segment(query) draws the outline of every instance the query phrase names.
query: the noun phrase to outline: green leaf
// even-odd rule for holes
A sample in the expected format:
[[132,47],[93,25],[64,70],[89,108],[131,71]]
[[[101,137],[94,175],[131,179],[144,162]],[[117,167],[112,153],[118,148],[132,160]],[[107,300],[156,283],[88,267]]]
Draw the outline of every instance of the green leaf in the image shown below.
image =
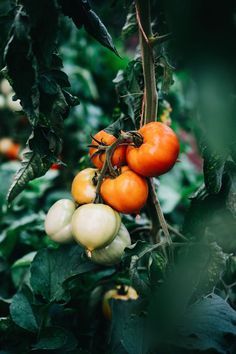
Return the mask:
[[140,128],[140,118],[142,109],[143,91],[144,87],[143,76],[142,65],[140,57],[137,57],[137,59],[131,61],[125,70],[119,70],[116,77],[113,81],[115,84],[118,95],[120,106],[125,118],[128,116],[132,121],[134,128]]
[[27,286],[29,283],[28,279],[29,277],[29,268],[36,254],[36,252],[31,252],[14,262],[12,266],[11,267],[11,274],[13,282],[16,288],[20,287],[22,284],[27,282]]
[[64,14],[72,18],[73,21],[78,28],[81,28],[81,26],[84,26],[85,30],[99,42],[104,46],[113,51],[116,55],[120,56],[119,55],[113,43],[113,40],[105,26],[95,12],[91,8],[87,0],[61,0],[62,8]]
[[[45,133],[40,129],[36,129],[32,134],[29,139],[26,147],[23,153],[23,158],[20,169],[17,173],[8,193],[8,202],[11,203],[20,192],[26,187],[27,183],[33,179],[41,176],[46,173],[50,166],[55,161],[55,157],[52,151],[50,151],[50,147],[49,142],[45,136]],[[55,140],[55,144],[57,143]],[[52,148],[55,149],[55,147]]]
[[229,351],[230,347],[234,343],[236,335],[236,313],[220,296],[213,295],[197,302],[190,307],[179,325],[178,334],[174,345],[185,349],[205,351],[208,350],[214,350],[214,353],[220,353],[224,354]]
[[10,306],[10,312],[12,319],[18,326],[27,330],[31,332],[37,332],[39,328],[36,313],[32,305],[32,295],[29,290],[24,289],[13,297],[12,302]]
[[30,214],[32,215],[27,215],[18,220],[13,221],[8,228],[5,229],[0,235],[0,255],[4,257],[4,258],[8,258],[11,254],[19,237],[21,229],[26,230],[27,230],[28,227],[32,227],[32,225],[36,225],[38,221],[41,222],[40,217],[38,214]]
[[58,4],[56,0],[41,0],[40,2],[36,2],[29,0],[21,0],[24,7],[29,18],[30,25],[32,29],[31,33],[32,33],[33,40],[35,43],[34,48],[34,52],[38,62],[40,66],[44,70],[51,67],[53,64],[53,53],[55,50],[58,32],[59,12],[59,8]]
[[135,7],[134,4],[132,4],[129,9],[129,11],[126,18],[126,21],[122,29],[122,35],[125,40],[134,34],[136,34],[138,31],[138,27],[137,23]]
[[206,147],[202,152],[204,160],[204,165],[203,167],[205,184],[208,192],[211,194],[217,194],[220,190],[222,186],[222,181],[225,163],[227,158],[227,155],[220,155],[210,151]]
[[33,347],[34,350],[49,350],[64,349],[65,351],[70,350],[74,350],[77,345],[77,341],[73,335],[73,334],[61,327],[48,327],[41,331],[40,336],[38,341]]
[[67,290],[63,283],[68,279],[79,274],[82,274],[94,269],[94,265],[85,257],[83,249],[78,246],[64,246],[56,250],[50,249],[43,249],[38,252],[33,261],[31,267],[31,277],[30,281],[33,290],[37,295],[41,295],[46,301],[51,302],[56,301],[61,302],[70,300],[70,296]]
[[11,79],[11,83],[16,94],[17,98],[21,100],[21,104],[33,126],[37,124],[39,116],[39,91],[37,85],[37,62],[32,49],[29,19],[22,7],[19,7],[15,17],[14,24],[12,28],[10,38],[5,49],[5,60],[7,67],[7,73]]
[[139,301],[128,301],[114,300],[111,302],[112,318],[111,329],[109,342],[110,344],[110,352],[118,354],[143,354],[148,353],[149,343],[149,336],[147,330],[147,325],[145,316],[141,314],[142,306]]

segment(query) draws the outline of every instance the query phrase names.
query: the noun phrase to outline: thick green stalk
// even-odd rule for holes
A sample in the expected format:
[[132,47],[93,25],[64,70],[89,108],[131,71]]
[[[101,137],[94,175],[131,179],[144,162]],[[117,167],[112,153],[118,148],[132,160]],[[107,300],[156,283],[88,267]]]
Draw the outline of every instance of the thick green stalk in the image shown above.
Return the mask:
[[155,66],[152,46],[151,46],[148,39],[153,37],[151,25],[150,6],[150,0],[136,0],[136,13],[139,30],[140,45],[141,49],[142,61],[144,80],[144,96],[145,102],[144,123],[155,121],[157,117],[157,113],[158,99],[156,87]]

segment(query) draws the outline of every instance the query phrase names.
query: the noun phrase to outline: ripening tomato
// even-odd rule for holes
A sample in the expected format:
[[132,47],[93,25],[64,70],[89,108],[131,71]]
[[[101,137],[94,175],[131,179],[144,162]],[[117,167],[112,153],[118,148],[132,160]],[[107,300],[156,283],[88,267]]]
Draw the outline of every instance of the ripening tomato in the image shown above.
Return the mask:
[[138,295],[136,291],[133,287],[125,285],[126,286],[118,286],[114,289],[112,289],[106,292],[103,298],[102,305],[102,309],[104,317],[110,320],[112,318],[112,314],[111,307],[109,302],[111,299],[123,301],[133,300],[137,300],[139,296]]
[[75,240],[83,246],[92,251],[95,249],[104,247],[108,244],[113,241],[120,227],[121,221],[120,215],[117,212],[107,205],[101,204],[93,204],[85,204],[81,206],[77,209],[73,215],[72,220],[72,232]]
[[143,143],[138,147],[128,146],[126,155],[127,161],[130,168],[137,173],[143,176],[147,177],[158,176],[167,172],[172,168],[176,161],[179,153],[179,142],[177,137],[173,130],[165,124],[158,122],[152,122],[145,125],[138,131],[143,138]]
[[0,140],[0,154],[4,155],[5,156],[9,159],[11,160],[15,160],[19,159],[20,147],[20,145],[19,144],[14,142],[12,139],[8,138],[3,138],[1,139]]
[[83,204],[92,203],[94,200],[96,196],[96,189],[95,180],[98,174],[98,170],[93,168],[86,168],[78,173],[73,180],[71,189],[71,193],[75,201],[79,204]]
[[88,257],[94,262],[102,265],[111,266],[120,262],[125,248],[131,245],[131,240],[130,235],[127,229],[124,224],[123,225],[122,222],[119,230],[116,236],[111,243],[109,243],[106,247],[87,252]]
[[148,195],[148,185],[146,179],[132,171],[128,166],[121,167],[121,174],[115,178],[106,178],[102,183],[100,191],[102,197],[105,202],[113,208],[118,211],[124,213],[139,213],[141,208],[145,205]]
[[71,222],[72,216],[75,211],[75,206],[74,202],[69,199],[61,199],[52,205],[47,214],[45,220],[45,231],[48,236],[54,241],[60,243],[65,243],[73,241],[71,226]]
[[[126,152],[127,146],[120,146],[118,147],[117,147],[113,154],[112,159],[112,165],[120,167],[126,163]],[[112,135],[103,130],[99,131],[94,137],[97,141],[93,140],[92,139],[92,144],[98,146],[98,140],[101,144],[108,146],[115,142],[117,139]],[[101,169],[105,160],[105,153],[101,151],[101,152],[95,155],[94,154],[99,151],[96,147],[92,147],[89,149],[89,153],[93,163],[98,169]]]

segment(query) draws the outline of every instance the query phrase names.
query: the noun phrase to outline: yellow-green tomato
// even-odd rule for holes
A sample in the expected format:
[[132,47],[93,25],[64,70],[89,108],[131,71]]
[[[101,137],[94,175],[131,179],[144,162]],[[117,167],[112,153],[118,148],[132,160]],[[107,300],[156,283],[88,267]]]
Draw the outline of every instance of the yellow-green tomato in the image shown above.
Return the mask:
[[120,262],[125,248],[131,245],[131,240],[130,235],[127,229],[124,224],[121,223],[120,229],[119,229],[118,233],[112,242],[105,247],[100,249],[97,249],[91,252],[92,251],[87,251],[87,254],[93,262],[103,265],[111,266]]
[[46,216],[45,223],[45,231],[49,238],[56,242],[61,243],[67,243],[73,241],[71,226],[71,222],[72,216],[75,211],[75,206],[74,202],[69,199],[61,199],[52,205],[48,212]]
[[92,168],[86,168],[78,173],[75,177],[72,183],[71,189],[71,193],[75,201],[79,204],[83,204],[92,203],[94,200],[96,196],[96,187],[94,183],[94,178],[95,180],[97,173],[98,175],[98,169]]
[[102,204],[94,204],[91,203],[80,206],[73,215],[72,220],[72,232],[75,240],[87,249],[91,251],[95,249],[104,247],[112,241],[115,237],[120,227],[121,221],[120,215],[114,210],[110,207],[106,205]]

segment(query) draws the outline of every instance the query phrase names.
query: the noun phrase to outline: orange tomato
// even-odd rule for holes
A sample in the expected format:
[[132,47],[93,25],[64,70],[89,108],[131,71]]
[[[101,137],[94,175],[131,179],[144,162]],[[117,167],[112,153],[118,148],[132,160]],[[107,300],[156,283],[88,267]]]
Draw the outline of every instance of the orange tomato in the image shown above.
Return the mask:
[[148,185],[146,179],[132,171],[128,166],[124,166],[121,170],[121,174],[115,178],[106,178],[102,183],[100,191],[102,197],[105,202],[106,203],[116,210],[122,213],[139,213],[141,208],[145,205],[148,195]]
[[94,200],[96,196],[96,186],[93,181],[96,177],[98,173],[98,170],[93,168],[86,168],[78,173],[73,180],[71,188],[71,193],[75,201],[79,204],[83,204],[92,203]]
[[[117,139],[112,135],[103,130],[99,131],[94,137],[97,141],[96,140],[92,140],[92,144],[98,146],[98,140],[101,144],[108,146],[115,142]],[[120,167],[126,163],[126,152],[127,146],[119,146],[114,152],[112,158],[112,165]],[[95,155],[94,154],[99,150],[95,147],[90,147],[89,152],[90,156],[93,163],[98,169],[102,169],[105,159],[105,153],[101,151],[101,152]]]
[[167,172],[172,168],[176,161],[178,156],[180,147],[178,139],[174,131],[169,127],[165,124],[158,122],[152,122],[145,125],[138,131],[143,138],[143,143],[138,147],[128,146],[127,150],[126,155],[127,162],[130,168],[137,173],[143,176],[148,177],[158,176]]

